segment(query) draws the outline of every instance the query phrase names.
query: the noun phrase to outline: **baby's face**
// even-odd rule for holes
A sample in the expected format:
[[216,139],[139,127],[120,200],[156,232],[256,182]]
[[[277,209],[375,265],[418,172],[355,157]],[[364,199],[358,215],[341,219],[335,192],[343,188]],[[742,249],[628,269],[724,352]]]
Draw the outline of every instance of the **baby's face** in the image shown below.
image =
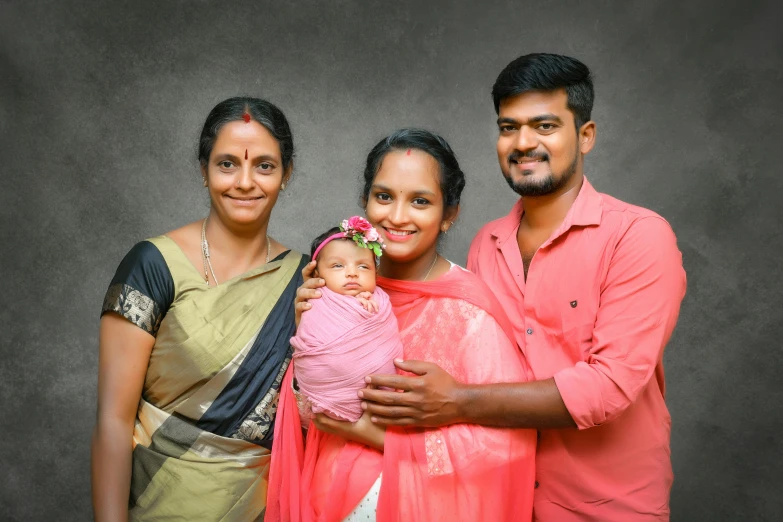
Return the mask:
[[317,267],[318,275],[324,279],[327,288],[339,294],[354,296],[362,292],[373,292],[376,287],[375,277],[376,273],[375,259],[372,251],[368,249],[359,247],[352,241],[341,240],[332,240],[319,252]]

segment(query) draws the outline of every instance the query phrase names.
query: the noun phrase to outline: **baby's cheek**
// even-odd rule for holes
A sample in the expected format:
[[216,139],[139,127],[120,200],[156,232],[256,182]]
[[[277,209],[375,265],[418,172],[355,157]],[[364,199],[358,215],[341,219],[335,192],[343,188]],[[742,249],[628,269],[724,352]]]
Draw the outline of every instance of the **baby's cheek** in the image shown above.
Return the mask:
[[342,287],[342,283],[336,280],[338,278],[332,277],[326,277],[320,276],[324,279],[326,288],[336,293],[340,294],[344,294],[346,290]]

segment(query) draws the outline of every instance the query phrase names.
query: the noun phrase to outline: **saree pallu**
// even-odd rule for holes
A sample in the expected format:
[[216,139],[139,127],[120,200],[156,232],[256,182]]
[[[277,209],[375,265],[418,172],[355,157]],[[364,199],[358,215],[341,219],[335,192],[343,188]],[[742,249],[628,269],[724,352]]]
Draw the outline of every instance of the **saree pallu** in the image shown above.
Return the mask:
[[[465,423],[430,429],[387,428],[383,453],[320,431],[310,424],[304,452],[297,446],[297,437],[287,438],[273,464],[268,521],[340,522],[357,506],[378,478],[382,478],[375,520],[382,522],[524,521],[531,520],[534,485],[536,435],[534,430],[489,428]],[[530,376],[522,354],[510,340],[510,325],[499,304],[486,287],[475,275],[455,266],[446,274],[433,282],[410,282],[378,278],[378,283],[390,296],[401,331],[405,358],[435,362],[460,382],[472,384],[527,381]],[[294,402],[290,387],[283,385],[276,429],[283,433],[291,426],[298,430],[298,416],[290,407]]]
[[[282,380],[291,358],[289,339],[294,332],[293,303],[306,258],[291,250],[262,266],[215,287],[209,287],[174,241],[163,236],[146,241],[135,261],[124,260],[108,292],[103,311],[117,312],[156,336],[144,384],[133,436],[133,454],[129,520],[156,520],[244,521],[263,520],[274,422]],[[169,291],[153,290],[168,285]]]

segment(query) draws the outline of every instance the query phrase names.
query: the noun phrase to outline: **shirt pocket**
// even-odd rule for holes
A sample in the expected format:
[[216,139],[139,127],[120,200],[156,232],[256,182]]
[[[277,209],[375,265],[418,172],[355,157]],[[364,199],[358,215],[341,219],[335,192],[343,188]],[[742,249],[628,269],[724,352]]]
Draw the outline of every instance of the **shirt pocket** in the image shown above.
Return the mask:
[[573,358],[574,362],[587,360],[593,344],[593,332],[596,318],[596,314],[585,304],[580,303],[578,299],[574,299],[565,303],[561,311],[561,333],[564,350]]

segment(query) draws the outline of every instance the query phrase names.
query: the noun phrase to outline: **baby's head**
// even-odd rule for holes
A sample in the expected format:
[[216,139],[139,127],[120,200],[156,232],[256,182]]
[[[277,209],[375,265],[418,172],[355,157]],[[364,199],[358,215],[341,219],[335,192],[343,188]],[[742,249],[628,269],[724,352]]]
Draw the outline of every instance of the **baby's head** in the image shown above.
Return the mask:
[[356,216],[348,220],[343,221],[341,227],[335,227],[318,236],[311,245],[311,257],[317,261],[315,275],[324,279],[327,288],[339,294],[354,296],[362,292],[374,292],[376,285],[376,273],[377,261],[381,254],[382,245],[376,231],[362,218]]

